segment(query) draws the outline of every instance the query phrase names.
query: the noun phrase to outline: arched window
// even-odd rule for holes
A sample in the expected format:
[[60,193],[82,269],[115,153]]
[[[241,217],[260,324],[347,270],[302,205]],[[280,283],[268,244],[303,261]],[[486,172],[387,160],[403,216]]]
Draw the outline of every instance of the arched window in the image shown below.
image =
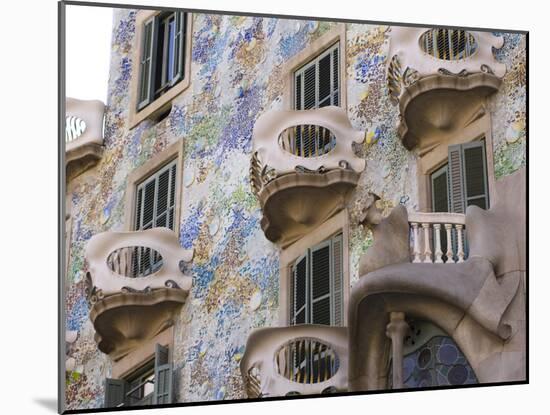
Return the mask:
[[[478,381],[474,372],[466,358],[452,338],[435,325],[427,321],[416,320],[407,322],[411,332],[404,338],[403,361],[403,388],[420,388],[453,385],[477,384]],[[392,365],[390,365],[390,373],[388,378],[392,389]]]

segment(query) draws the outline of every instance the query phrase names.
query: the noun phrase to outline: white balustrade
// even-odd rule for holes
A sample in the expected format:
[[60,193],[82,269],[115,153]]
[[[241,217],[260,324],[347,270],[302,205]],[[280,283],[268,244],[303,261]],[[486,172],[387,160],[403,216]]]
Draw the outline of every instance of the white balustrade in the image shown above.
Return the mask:
[[[448,264],[464,262],[466,258],[465,247],[465,215],[456,213],[434,212],[435,213],[414,212],[409,214],[409,220],[411,240],[411,258],[413,263],[446,263]],[[423,232],[419,232],[419,228],[423,228]]]

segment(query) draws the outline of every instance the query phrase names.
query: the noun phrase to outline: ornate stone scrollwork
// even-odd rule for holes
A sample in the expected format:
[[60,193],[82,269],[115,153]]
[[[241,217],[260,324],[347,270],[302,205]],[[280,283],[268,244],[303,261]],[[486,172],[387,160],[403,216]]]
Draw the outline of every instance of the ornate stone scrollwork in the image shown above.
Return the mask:
[[295,167],[295,171],[299,173],[316,174],[322,174],[326,172],[327,170],[324,166],[320,166],[320,167],[314,170],[306,168],[306,167],[299,165]]
[[398,55],[394,55],[391,59],[388,68],[388,79],[387,79],[391,102],[397,105],[401,92],[402,74],[401,67]]
[[465,77],[469,75],[470,73],[465,69],[464,69],[457,73],[454,73],[444,68],[439,68],[438,71],[439,74],[448,76]]
[[404,73],[402,78],[404,86],[408,87],[412,85],[417,82],[420,78],[418,71],[410,67],[407,67]]
[[135,289],[131,287],[127,286],[125,286],[121,288],[121,292],[124,293],[131,293],[148,294],[152,293],[152,291],[151,287],[148,286],[140,290],[139,289]]

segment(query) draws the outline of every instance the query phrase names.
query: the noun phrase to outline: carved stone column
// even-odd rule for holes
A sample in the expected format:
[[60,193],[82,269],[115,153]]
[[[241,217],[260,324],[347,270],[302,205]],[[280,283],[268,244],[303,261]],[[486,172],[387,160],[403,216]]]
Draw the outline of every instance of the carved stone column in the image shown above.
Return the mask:
[[390,338],[392,343],[393,389],[401,389],[403,386],[403,344],[404,338],[410,328],[405,321],[405,314],[402,312],[390,312],[390,321],[386,327],[386,335]]

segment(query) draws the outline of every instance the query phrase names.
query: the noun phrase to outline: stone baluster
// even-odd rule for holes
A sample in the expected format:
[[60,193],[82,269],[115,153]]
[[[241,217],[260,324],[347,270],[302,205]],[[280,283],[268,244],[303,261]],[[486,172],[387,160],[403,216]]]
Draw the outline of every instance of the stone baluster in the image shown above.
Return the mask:
[[422,227],[424,230],[424,246],[425,244],[424,253],[424,263],[432,263],[431,253],[432,255],[432,253],[430,245],[430,224],[428,223],[422,223]]
[[453,253],[452,246],[452,239],[451,234],[452,224],[445,224],[444,226],[446,231],[447,249],[446,255],[447,257],[447,263],[451,264],[454,263]]
[[435,241],[434,243],[435,247],[434,260],[435,263],[443,263],[443,261],[442,257],[443,253],[441,249],[441,224],[437,223],[433,224],[434,230],[434,237]]
[[413,222],[411,224],[413,232],[413,255],[414,253],[413,263],[419,263],[421,262],[420,253],[420,245],[418,229],[418,223]]
[[392,361],[393,389],[399,389],[403,388],[403,344],[404,338],[409,328],[408,324],[405,321],[405,314],[402,312],[390,312],[390,321],[386,327],[386,336],[391,339],[392,347]]
[[462,232],[463,226],[462,224],[458,224],[456,225],[455,225],[457,232],[457,247],[458,245],[457,252],[457,262],[459,263],[464,262],[464,258],[463,239],[463,234]]

